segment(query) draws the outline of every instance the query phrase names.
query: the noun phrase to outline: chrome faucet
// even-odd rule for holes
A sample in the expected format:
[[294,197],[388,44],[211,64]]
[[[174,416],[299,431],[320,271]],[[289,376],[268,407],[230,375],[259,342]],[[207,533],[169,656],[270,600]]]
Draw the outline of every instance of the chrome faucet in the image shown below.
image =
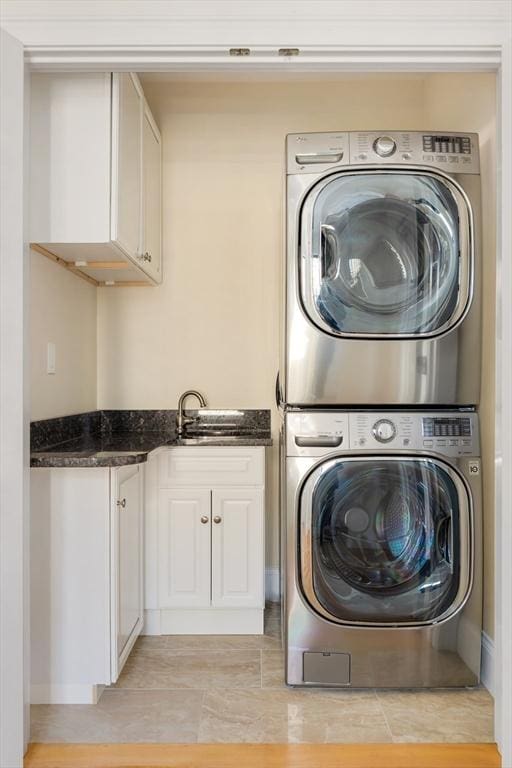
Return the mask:
[[187,390],[179,397],[178,408],[176,419],[177,432],[178,436],[181,436],[183,432],[184,426],[197,420],[197,417],[184,417],[184,401],[190,396],[195,396],[198,400],[202,408],[206,408],[206,402],[203,396],[197,390]]

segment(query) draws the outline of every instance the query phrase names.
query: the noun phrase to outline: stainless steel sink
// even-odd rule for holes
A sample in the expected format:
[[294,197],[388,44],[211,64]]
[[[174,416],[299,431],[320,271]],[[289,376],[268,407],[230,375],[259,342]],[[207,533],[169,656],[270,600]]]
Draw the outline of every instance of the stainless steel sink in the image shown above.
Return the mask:
[[202,427],[200,428],[187,429],[183,434],[184,438],[215,437],[240,437],[251,433],[251,431],[245,428]]
[[232,441],[233,439],[246,437],[254,434],[254,431],[248,428],[231,426],[227,427],[222,427],[217,424],[210,427],[203,426],[187,429],[181,437],[177,437],[173,442],[177,445],[203,445],[212,442],[219,443]]

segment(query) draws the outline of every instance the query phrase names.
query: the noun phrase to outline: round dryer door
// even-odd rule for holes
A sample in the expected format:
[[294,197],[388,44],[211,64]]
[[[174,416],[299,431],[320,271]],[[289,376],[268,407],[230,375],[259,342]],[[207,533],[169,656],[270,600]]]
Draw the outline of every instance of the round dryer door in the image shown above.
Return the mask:
[[324,615],[344,623],[365,624],[424,624],[446,618],[458,609],[467,597],[471,581],[471,505],[465,485],[459,475],[447,465],[435,459],[391,457],[365,458],[332,459],[317,467],[305,482],[300,499],[300,555],[302,587],[310,604]]
[[301,212],[302,244],[300,263],[302,303],[311,321],[333,335],[381,337],[430,336],[445,332],[455,325],[469,306],[472,280],[471,213],[467,200],[458,186],[447,177],[434,173],[386,170],[339,173],[322,180],[308,194]]

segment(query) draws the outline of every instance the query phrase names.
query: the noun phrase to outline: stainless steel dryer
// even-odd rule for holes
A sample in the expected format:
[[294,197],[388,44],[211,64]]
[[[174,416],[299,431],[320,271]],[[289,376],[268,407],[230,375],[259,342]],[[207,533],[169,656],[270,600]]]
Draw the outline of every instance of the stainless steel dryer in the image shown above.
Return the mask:
[[385,134],[376,132],[302,134],[287,136],[287,236],[285,337],[281,370],[281,400],[293,407],[382,404],[475,405],[480,401],[480,188],[478,136],[474,134],[390,131]]
[[284,430],[284,506],[283,524],[284,594],[283,616],[286,654],[286,683],[299,686],[406,687],[463,686],[478,684],[480,672],[482,604],[481,497],[478,421],[476,413],[462,410],[427,412],[315,411],[286,412]]

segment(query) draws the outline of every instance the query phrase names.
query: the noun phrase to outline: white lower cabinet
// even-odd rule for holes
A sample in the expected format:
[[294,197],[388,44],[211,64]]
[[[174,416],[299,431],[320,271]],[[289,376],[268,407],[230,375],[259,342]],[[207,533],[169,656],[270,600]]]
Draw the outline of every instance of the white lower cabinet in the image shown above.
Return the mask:
[[141,630],[143,622],[143,501],[140,464],[111,470],[111,673],[112,681],[116,680]]
[[[146,522],[146,633],[151,634],[223,633],[228,634],[261,633],[263,629],[264,585],[264,448],[256,447],[180,447],[164,449],[148,468],[154,484],[146,488],[147,517]],[[158,556],[157,574],[147,552],[152,540]]]
[[226,608],[261,608],[264,599],[262,570],[263,566],[263,517],[264,507],[263,488],[237,488],[212,489],[212,527],[211,550],[212,556],[211,603],[213,607]]
[[113,468],[56,468],[31,470],[31,703],[95,703],[104,686],[115,682],[142,628],[143,618],[143,464]]
[[210,490],[179,488],[175,489],[162,489],[160,493],[159,516],[159,534],[158,551],[160,604],[161,608],[174,607],[204,608],[210,605],[211,593],[211,551]]

